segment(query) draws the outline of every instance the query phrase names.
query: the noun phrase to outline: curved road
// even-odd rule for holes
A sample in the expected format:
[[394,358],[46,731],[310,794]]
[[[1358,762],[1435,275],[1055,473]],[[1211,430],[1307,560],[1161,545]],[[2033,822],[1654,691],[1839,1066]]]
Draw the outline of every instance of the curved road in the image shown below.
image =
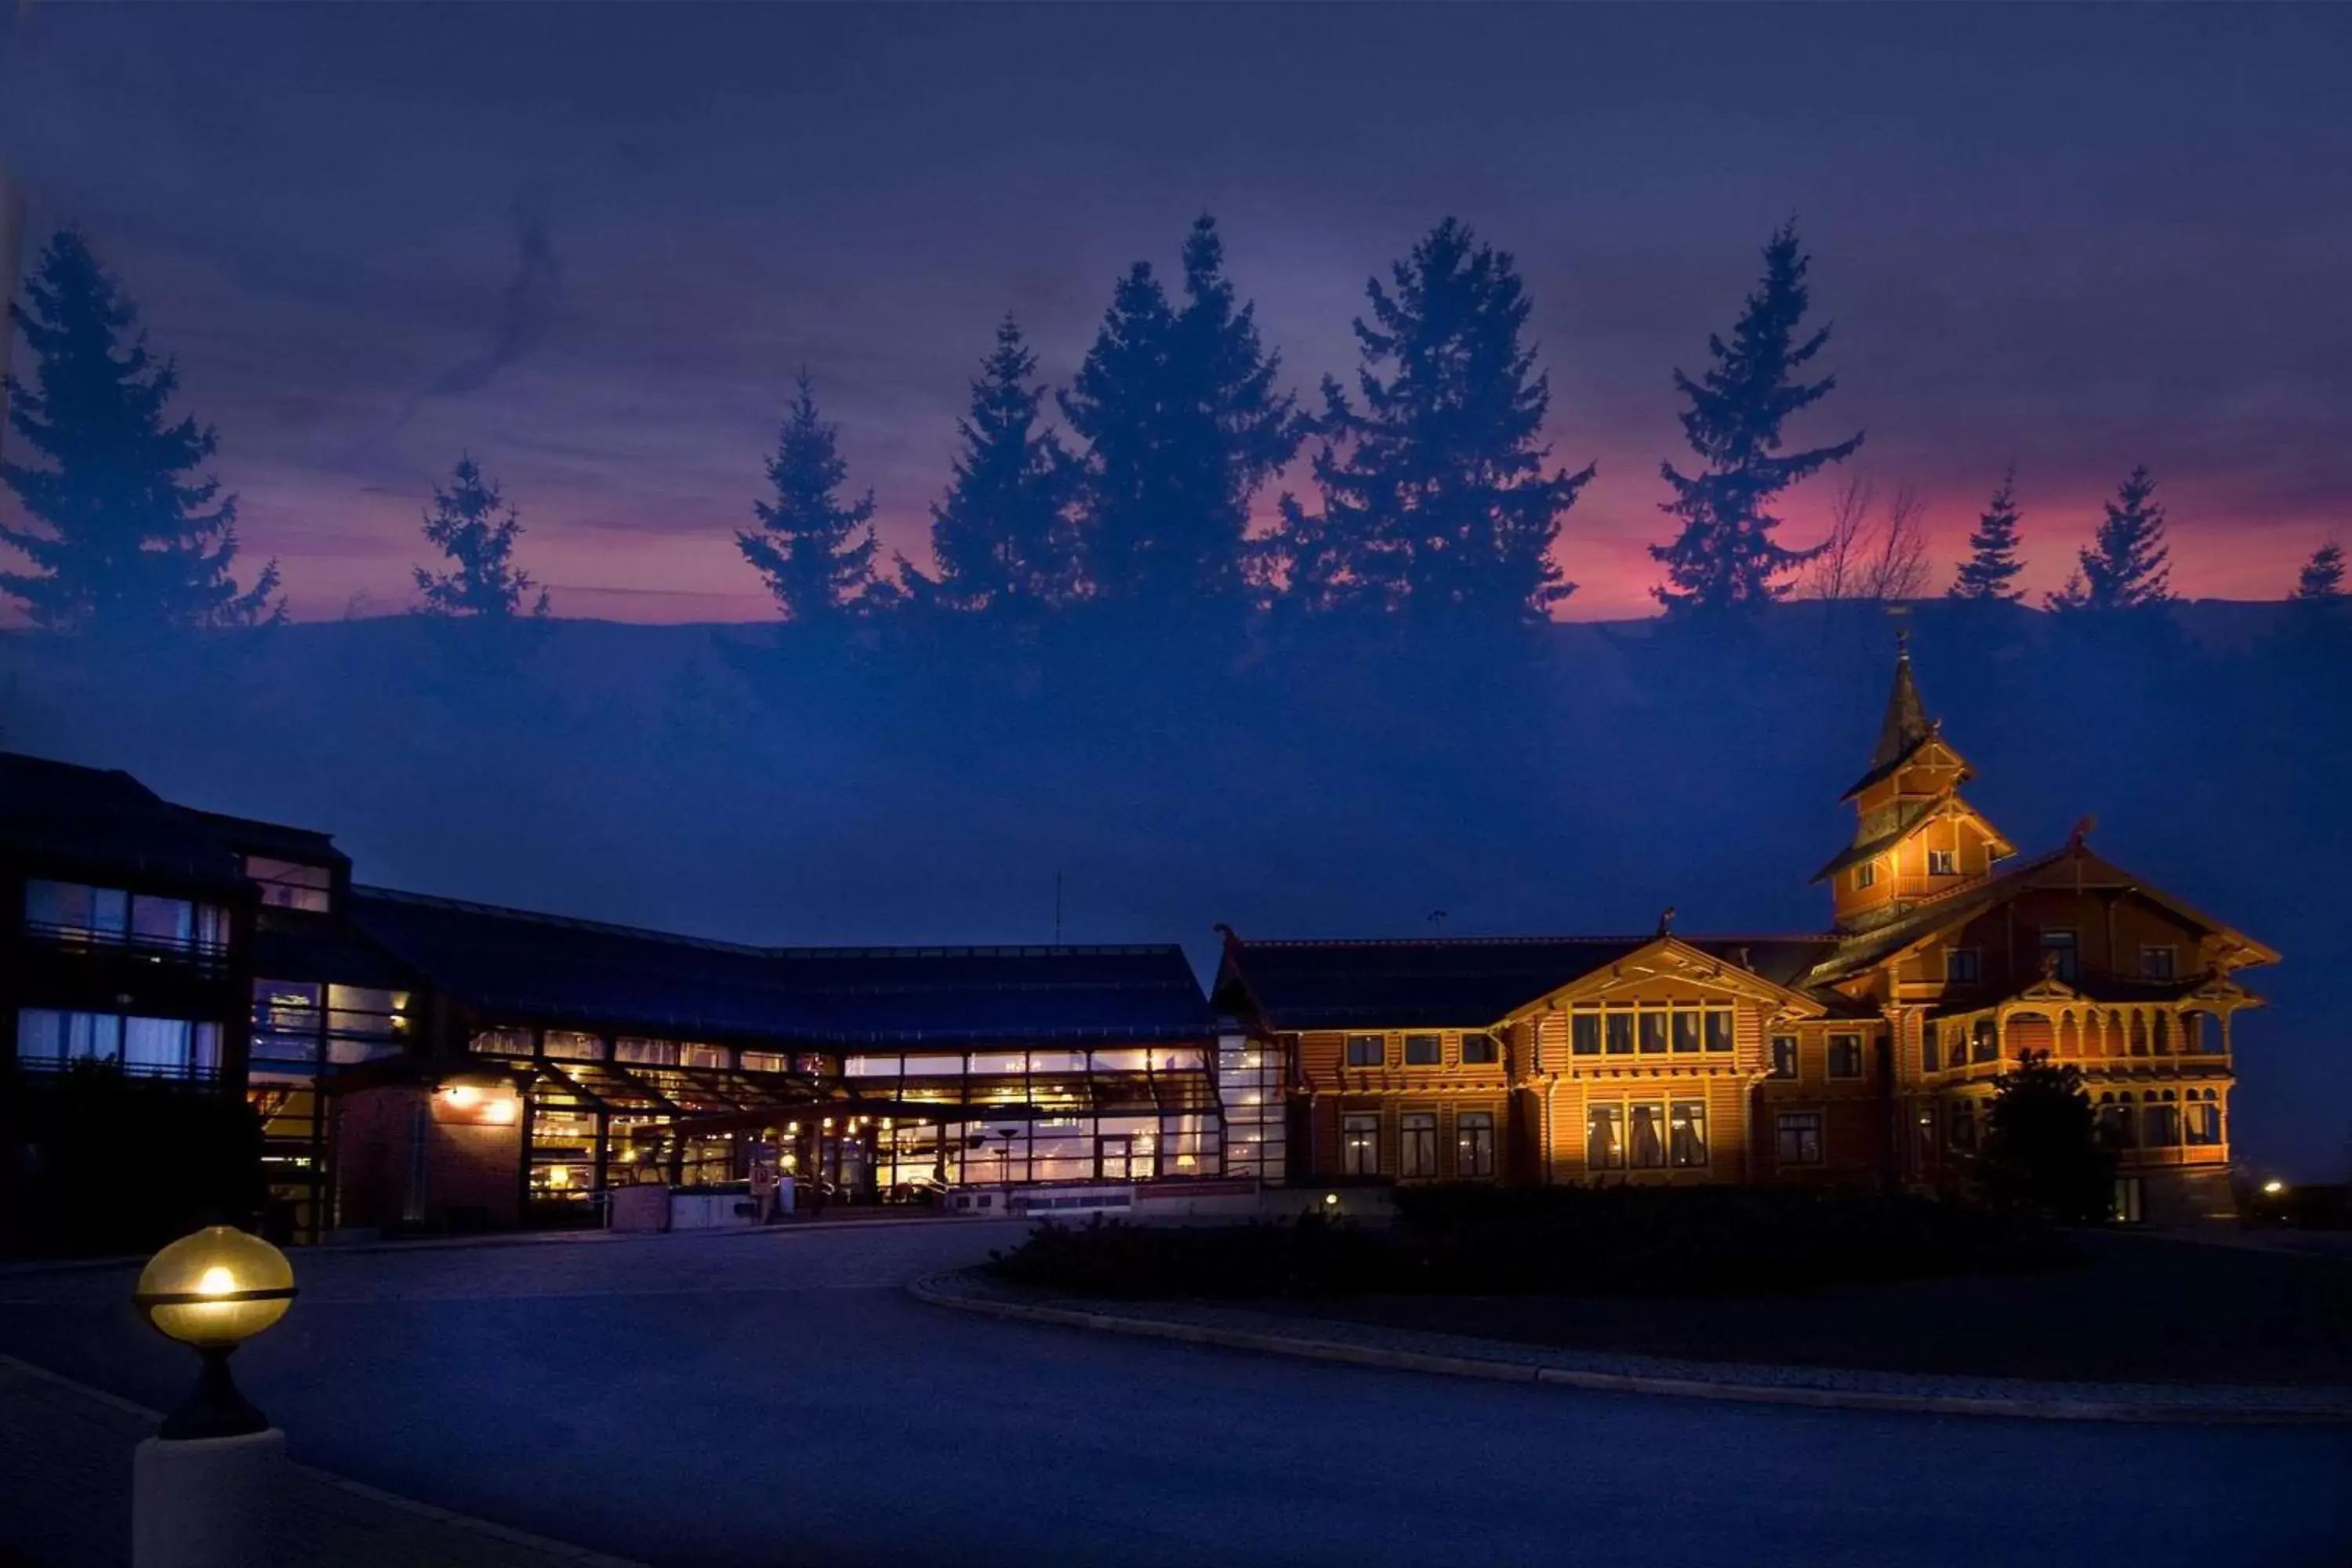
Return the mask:
[[[394,1491],[656,1564],[1417,1563],[1800,1564],[2336,1565],[2352,1562],[2352,1429],[2077,1424],[1831,1412],[1595,1394],[1345,1367],[971,1317],[913,1302],[906,1279],[980,1258],[1019,1234],[1005,1225],[905,1225],[297,1256],[304,1292],[286,1323],[239,1353],[244,1386],[290,1433],[295,1457]],[[173,1404],[190,1376],[187,1357],[135,1321],[123,1270],[0,1278],[0,1349],[153,1406]]]

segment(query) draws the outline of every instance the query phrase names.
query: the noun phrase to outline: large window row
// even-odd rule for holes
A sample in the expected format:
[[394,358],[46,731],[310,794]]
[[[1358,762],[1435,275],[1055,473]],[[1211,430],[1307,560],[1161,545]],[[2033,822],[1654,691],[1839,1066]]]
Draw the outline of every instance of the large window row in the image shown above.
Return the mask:
[[[476,1054],[524,1058],[536,1054],[547,1060],[562,1062],[614,1062],[642,1066],[713,1068],[782,1074],[793,1069],[793,1058],[785,1053],[627,1036],[614,1037],[608,1058],[604,1037],[591,1033],[556,1029],[542,1030],[535,1054],[532,1030],[520,1027],[498,1027],[476,1031],[469,1047]],[[814,1063],[804,1065],[803,1070],[814,1072]]]
[[116,1064],[126,1073],[142,1076],[195,1078],[213,1077],[219,1069],[220,1026],[217,1023],[72,1011],[22,1009],[16,1019],[16,1058],[22,1066],[55,1068],[83,1061]]
[[[1464,1110],[1455,1114],[1454,1177],[1457,1179],[1490,1179],[1496,1173],[1496,1124],[1493,1111]],[[1393,1174],[1402,1180],[1432,1180],[1440,1174],[1438,1157],[1438,1116],[1434,1110],[1403,1111],[1398,1118],[1398,1162]],[[1349,1175],[1375,1176],[1385,1173],[1381,1159],[1381,1117],[1378,1112],[1343,1113],[1340,1128],[1341,1173]]]
[[2111,1148],[2212,1147],[2223,1142],[2222,1115],[2218,1089],[2193,1088],[2180,1090],[2102,1091],[2095,1110],[2100,1137]]
[[401,1054],[410,1038],[410,993],[331,984],[260,979],[254,982],[250,1059],[257,1070],[277,1066],[313,1073],[320,1064],[348,1065]]
[[842,1069],[845,1079],[930,1079],[1023,1077],[1035,1075],[1204,1071],[1206,1068],[1205,1052],[1197,1046],[1082,1049],[1001,1049],[952,1053],[858,1055],[845,1058]]
[[1735,1047],[1734,1011],[1728,1006],[1626,1006],[1574,1009],[1570,1017],[1570,1051],[1574,1057],[1727,1053]]
[[1707,1121],[1706,1101],[1697,1099],[1594,1104],[1588,1106],[1587,1169],[1595,1172],[1703,1168],[1708,1164]]
[[215,954],[226,950],[229,922],[223,908],[185,900],[131,892],[127,889],[32,879],[25,884],[24,921],[27,932],[68,942],[190,954]]

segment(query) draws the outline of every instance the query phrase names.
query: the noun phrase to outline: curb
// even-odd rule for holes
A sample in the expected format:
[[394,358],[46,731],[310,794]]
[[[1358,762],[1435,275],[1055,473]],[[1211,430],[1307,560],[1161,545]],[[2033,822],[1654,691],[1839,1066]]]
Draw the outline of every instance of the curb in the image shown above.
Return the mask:
[[[313,1481],[370,1501],[457,1529],[541,1552],[552,1558],[585,1568],[648,1568],[646,1564],[509,1527],[397,1495],[289,1459],[288,1468]],[[125,1398],[80,1383],[5,1352],[0,1352],[0,1367],[44,1382],[143,1421],[160,1424],[162,1414]]]
[[[974,1293],[961,1270],[911,1281],[908,1292],[928,1305],[993,1317],[1390,1370],[1605,1392],[1824,1408],[2052,1420],[2251,1425],[2352,1424],[2352,1403],[2303,1406],[2183,1402],[2063,1394],[2004,1396],[1743,1382],[1734,1375],[1717,1378],[1597,1371],[1509,1357],[1545,1353],[1542,1349],[1494,1341],[1495,1358],[1393,1348],[1020,1300]],[[1870,1376],[1829,1369],[1789,1368],[1832,1377]],[[2231,1385],[2207,1385],[2207,1391],[2227,1396]]]

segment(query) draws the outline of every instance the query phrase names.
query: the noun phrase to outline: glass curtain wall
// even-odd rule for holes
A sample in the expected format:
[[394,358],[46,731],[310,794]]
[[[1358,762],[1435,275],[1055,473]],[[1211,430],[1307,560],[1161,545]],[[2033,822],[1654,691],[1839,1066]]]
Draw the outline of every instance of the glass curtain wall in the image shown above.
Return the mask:
[[1224,1121],[1207,1052],[1198,1046],[1091,1049],[996,1049],[961,1052],[851,1056],[843,1064],[845,1085],[854,1097],[972,1108],[1004,1107],[1002,1120],[983,1116],[946,1125],[885,1120],[873,1130],[877,1189],[900,1197],[940,1186],[1108,1180],[1121,1182],[1223,1174],[1225,1167]]

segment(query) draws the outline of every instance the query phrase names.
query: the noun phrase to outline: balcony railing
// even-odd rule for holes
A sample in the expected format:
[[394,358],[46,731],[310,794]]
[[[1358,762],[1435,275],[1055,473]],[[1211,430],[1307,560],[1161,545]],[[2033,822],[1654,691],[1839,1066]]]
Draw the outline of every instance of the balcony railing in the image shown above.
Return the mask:
[[54,924],[27,920],[23,928],[27,941],[60,952],[120,956],[128,960],[190,967],[209,975],[226,971],[231,952],[228,944],[180,937]]

